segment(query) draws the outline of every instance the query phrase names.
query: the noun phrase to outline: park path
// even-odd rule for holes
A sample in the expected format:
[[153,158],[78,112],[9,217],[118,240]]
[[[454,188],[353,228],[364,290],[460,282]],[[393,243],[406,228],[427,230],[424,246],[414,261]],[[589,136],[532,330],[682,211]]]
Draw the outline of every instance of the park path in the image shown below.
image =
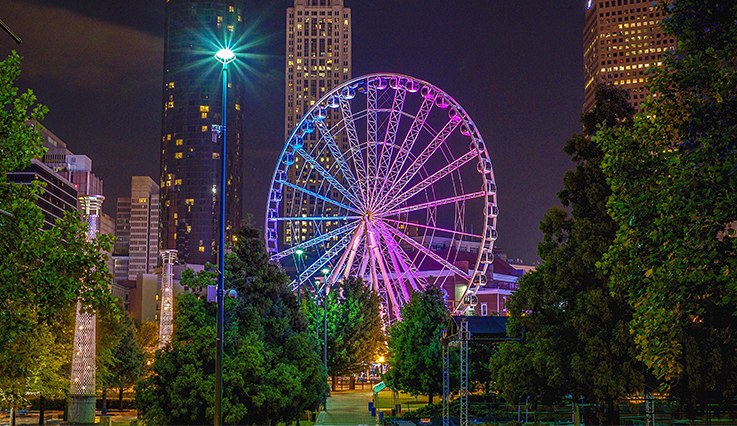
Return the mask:
[[376,418],[371,416],[368,410],[368,402],[372,400],[372,390],[364,391],[333,391],[327,402],[327,410],[319,413],[315,425],[336,426],[372,426],[376,425]]

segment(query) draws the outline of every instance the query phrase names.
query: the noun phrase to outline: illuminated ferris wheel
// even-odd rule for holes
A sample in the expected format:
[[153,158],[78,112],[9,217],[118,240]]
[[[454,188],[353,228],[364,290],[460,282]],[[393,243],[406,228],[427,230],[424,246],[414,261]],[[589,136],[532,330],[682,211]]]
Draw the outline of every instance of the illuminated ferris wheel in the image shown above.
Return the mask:
[[462,295],[456,295],[456,313],[465,310],[478,287],[484,284],[493,259],[492,250],[497,234],[496,188],[491,161],[484,142],[470,117],[454,99],[434,85],[412,77],[396,74],[371,74],[354,79],[334,88],[308,109],[288,139],[273,176],[267,207],[265,240],[272,261],[293,261],[298,267],[291,285],[294,290],[305,288],[318,297],[349,276],[361,277],[383,298],[387,314],[393,319],[399,318],[399,310],[414,291],[451,282],[464,289]]

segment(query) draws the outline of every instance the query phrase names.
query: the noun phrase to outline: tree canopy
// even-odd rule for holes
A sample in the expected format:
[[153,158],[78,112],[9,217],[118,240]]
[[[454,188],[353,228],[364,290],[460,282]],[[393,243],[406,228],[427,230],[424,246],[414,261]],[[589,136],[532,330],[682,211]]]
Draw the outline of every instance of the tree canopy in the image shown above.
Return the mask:
[[[333,383],[338,376],[350,375],[363,371],[385,351],[385,338],[382,327],[380,298],[359,278],[350,277],[342,282],[341,286],[328,293],[328,352],[328,375],[334,378]],[[324,306],[316,306],[310,298],[303,303],[305,314],[308,318],[310,323],[314,324],[317,319],[316,312],[319,308],[320,323],[318,325],[321,334],[318,345],[322,346],[323,338]]]
[[633,127],[609,129],[598,136],[605,154],[603,166],[613,193],[607,206],[619,229],[603,264],[611,275],[611,291],[623,296],[634,311],[631,325],[640,358],[668,391],[692,408],[699,397],[732,399],[737,393],[737,337],[733,331],[737,325],[737,239],[735,235],[737,220],[737,151],[734,144],[737,138],[737,5],[734,1],[718,2],[684,1],[659,2],[666,15],[662,24],[664,33],[678,38],[677,50],[663,54],[662,66],[653,68],[649,80],[651,95],[645,104],[645,113],[639,115]]
[[[443,330],[447,326],[450,316],[445,304],[443,295],[439,289],[432,288],[422,292],[413,292],[409,302],[402,307],[401,313],[402,321],[393,324],[388,331],[388,361],[390,368],[383,379],[392,389],[403,390],[410,393],[428,395],[431,403],[435,395],[442,395],[442,354],[441,339]],[[452,365],[458,365],[456,360]]]
[[108,285],[112,278],[108,270],[104,253],[111,249],[111,239],[103,236],[91,242],[87,242],[86,227],[77,212],[69,212],[50,229],[43,232],[43,215],[34,202],[41,189],[41,184],[22,185],[7,181],[8,172],[29,167],[33,158],[41,158],[44,152],[42,138],[37,129],[48,109],[36,103],[36,98],[30,90],[21,94],[14,84],[20,74],[20,57],[14,52],[0,64],[0,252],[0,353],[0,389],[6,398],[0,400],[0,405],[18,404],[25,393],[29,378],[38,373],[42,363],[49,361],[49,336],[64,333],[79,299],[87,309],[115,312]]
[[[237,291],[237,299],[226,299],[223,368],[223,411],[225,424],[262,424],[293,421],[306,410],[315,408],[327,395],[326,375],[314,340],[307,331],[307,321],[299,311],[295,295],[289,291],[287,277],[277,266],[269,262],[259,231],[245,225],[238,233],[232,252],[226,255],[226,286]],[[193,293],[180,293],[175,302],[174,329],[171,344],[157,352],[152,374],[137,385],[137,402],[141,419],[148,424],[205,424],[213,422],[216,306]],[[215,273],[206,271],[195,275],[190,269],[182,278],[183,284],[198,292],[214,281]]]
[[606,424],[619,425],[619,405],[628,396],[641,390],[644,378],[635,358],[634,343],[627,328],[632,313],[622,297],[609,291],[609,278],[597,264],[613,241],[617,226],[607,213],[606,203],[611,193],[600,167],[604,154],[592,136],[601,128],[632,126],[634,111],[628,101],[627,92],[612,86],[600,86],[596,90],[594,107],[582,115],[583,132],[575,135],[566,143],[564,150],[576,164],[576,168],[565,173],[563,180],[564,189],[557,193],[562,205],[570,209],[570,214],[558,207],[551,208],[540,222],[544,240],[537,247],[543,262],[536,270],[523,276],[517,291],[510,299],[510,332],[521,338],[520,342],[509,342],[502,345],[500,356],[492,361],[492,368],[506,398],[513,401],[528,395],[548,403],[569,394],[577,401],[582,397],[599,405],[599,416]]

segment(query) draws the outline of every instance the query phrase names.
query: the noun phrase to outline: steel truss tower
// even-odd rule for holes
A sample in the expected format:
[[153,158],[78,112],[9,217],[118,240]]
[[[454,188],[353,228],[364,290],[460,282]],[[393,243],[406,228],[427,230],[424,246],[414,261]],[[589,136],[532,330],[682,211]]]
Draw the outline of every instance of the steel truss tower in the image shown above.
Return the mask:
[[[74,349],[72,361],[69,410],[69,423],[74,424],[95,424],[96,385],[96,314],[89,312],[83,312],[81,301],[78,301],[74,334]],[[104,199],[103,195],[87,195],[79,197],[80,203],[88,224],[87,237],[89,242],[97,237],[97,224]]]

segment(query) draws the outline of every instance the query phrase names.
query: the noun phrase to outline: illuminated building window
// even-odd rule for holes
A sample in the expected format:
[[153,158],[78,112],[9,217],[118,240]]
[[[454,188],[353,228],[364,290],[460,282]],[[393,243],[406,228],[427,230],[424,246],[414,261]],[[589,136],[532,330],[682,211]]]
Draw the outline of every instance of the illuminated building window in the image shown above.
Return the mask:
[[234,11],[235,13],[235,9],[234,6],[229,6],[229,12],[233,13]]
[[166,136],[167,141],[170,141],[172,136],[173,135],[169,134]]
[[208,131],[208,127],[207,125],[203,125],[202,128],[202,132],[206,132]]
[[185,202],[186,205],[194,205],[194,199],[186,199]]
[[220,159],[220,153],[214,152],[212,154],[212,159],[216,159],[214,160]]
[[208,115],[208,113],[204,112],[201,114],[201,118],[206,119]]
[[181,185],[182,183],[182,179],[176,179],[174,183],[176,185]]
[[175,159],[179,159],[183,158],[183,153],[179,152],[177,152],[174,157]]
[[209,112],[209,106],[205,105],[201,105],[200,108],[200,112]]
[[168,88],[174,88],[175,86],[174,82],[169,82],[168,84]]
[[205,250],[203,246],[201,246],[197,249],[201,252],[204,252]]
[[227,28],[230,32],[233,32],[234,30],[234,26],[232,25],[228,25]]
[[176,139],[175,144],[176,146],[180,146],[183,145],[183,139]]

